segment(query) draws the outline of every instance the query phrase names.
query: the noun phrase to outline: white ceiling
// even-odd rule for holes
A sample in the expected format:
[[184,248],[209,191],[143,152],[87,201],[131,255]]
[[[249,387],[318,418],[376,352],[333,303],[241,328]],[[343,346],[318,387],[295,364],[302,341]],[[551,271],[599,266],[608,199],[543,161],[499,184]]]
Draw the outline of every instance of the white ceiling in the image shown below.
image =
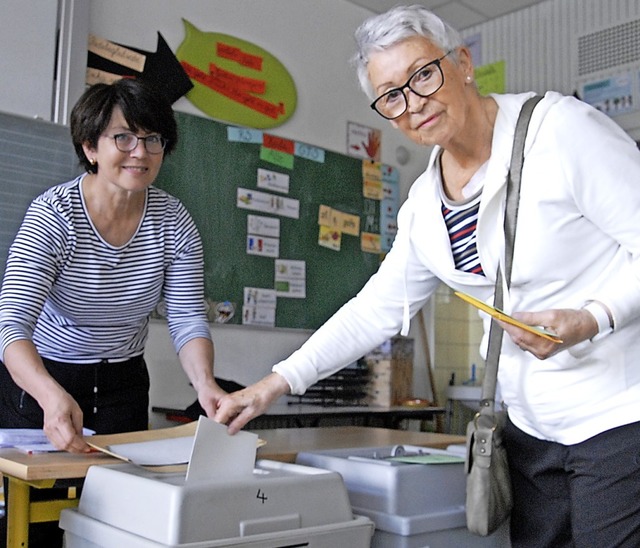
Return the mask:
[[[547,0],[421,0],[417,2],[413,0],[406,0],[407,4],[419,3],[431,10],[458,30],[464,29],[507,14]],[[353,3],[367,9],[374,13],[381,13],[397,5],[399,0],[347,0]]]

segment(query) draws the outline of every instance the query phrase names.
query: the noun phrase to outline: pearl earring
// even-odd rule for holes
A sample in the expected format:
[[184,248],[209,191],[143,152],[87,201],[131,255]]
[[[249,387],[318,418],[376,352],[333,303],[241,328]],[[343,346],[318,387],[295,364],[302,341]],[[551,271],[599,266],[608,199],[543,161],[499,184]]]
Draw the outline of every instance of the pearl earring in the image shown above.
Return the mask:
[[467,81],[470,82],[471,82],[472,79],[471,76],[467,75],[466,78]]
[[96,165],[96,160],[95,158],[91,158],[90,160],[89,158],[89,162],[92,166]]

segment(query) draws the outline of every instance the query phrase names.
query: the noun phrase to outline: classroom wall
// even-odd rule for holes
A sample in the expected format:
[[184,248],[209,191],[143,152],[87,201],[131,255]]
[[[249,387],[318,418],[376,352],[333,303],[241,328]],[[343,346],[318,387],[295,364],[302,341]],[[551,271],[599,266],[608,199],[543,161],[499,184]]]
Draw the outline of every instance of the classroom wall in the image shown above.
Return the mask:
[[[297,85],[298,105],[295,115],[281,127],[270,129],[269,133],[345,153],[347,121],[351,121],[382,130],[382,162],[399,167],[401,178],[401,193],[404,198],[410,184],[424,168],[428,154],[407,141],[369,108],[367,98],[360,90],[349,60],[353,52],[353,31],[371,13],[344,0],[245,0],[238,2],[223,0],[134,0],[91,1],[89,32],[113,41],[151,51],[156,48],[156,32],[160,31],[174,52],[184,38],[182,18],[187,19],[201,30],[224,33],[253,42],[273,54],[287,67]],[[307,339],[310,333],[306,331],[211,325],[216,348],[216,375],[246,384],[256,381],[269,372],[272,365],[287,356]],[[152,322],[147,354],[152,376],[151,402],[156,405],[180,406],[193,401],[194,393],[179,366],[164,323]],[[412,334],[416,339],[414,383],[417,397],[430,397],[423,340],[417,326]],[[396,148],[401,145],[409,149],[410,159],[406,165],[400,167],[395,160]],[[175,109],[197,115],[202,114],[184,97],[174,104]],[[153,417],[156,424],[161,422],[159,417]]]

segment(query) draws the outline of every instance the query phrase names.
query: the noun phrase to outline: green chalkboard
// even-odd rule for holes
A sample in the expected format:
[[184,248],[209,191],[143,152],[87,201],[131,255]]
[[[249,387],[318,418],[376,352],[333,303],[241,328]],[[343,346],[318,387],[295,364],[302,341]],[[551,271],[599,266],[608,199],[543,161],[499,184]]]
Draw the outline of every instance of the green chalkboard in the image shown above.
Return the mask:
[[360,237],[343,234],[339,252],[318,245],[319,232],[318,215],[320,206],[325,205],[345,213],[357,215],[370,226],[371,215],[364,219],[367,200],[363,196],[362,160],[325,150],[323,162],[295,156],[292,168],[288,169],[260,159],[262,144],[229,139],[228,126],[209,119],[183,113],[176,113],[179,130],[179,145],[166,160],[156,184],[180,199],[191,213],[203,239],[205,254],[205,294],[210,303],[231,302],[237,309],[229,323],[242,323],[242,310],[245,287],[274,289],[275,258],[247,254],[247,215],[271,215],[237,207],[238,188],[269,192],[257,187],[258,168],[289,174],[289,191],[283,196],[299,201],[299,219],[280,216],[279,259],[304,261],[306,265],[306,299],[278,297],[274,327],[309,329],[317,328],[362,287],[379,266],[380,254],[361,252]]

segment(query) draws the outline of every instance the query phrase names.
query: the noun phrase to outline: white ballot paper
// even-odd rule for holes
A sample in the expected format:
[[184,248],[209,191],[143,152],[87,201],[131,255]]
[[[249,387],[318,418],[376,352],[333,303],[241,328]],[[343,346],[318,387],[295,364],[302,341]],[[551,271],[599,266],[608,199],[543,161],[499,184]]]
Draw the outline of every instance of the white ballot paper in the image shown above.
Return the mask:
[[189,463],[189,458],[194,441],[193,436],[189,436],[128,443],[108,445],[108,450],[114,455],[141,466],[161,466],[185,464]]
[[186,474],[186,483],[216,479],[227,480],[231,479],[252,478],[258,443],[258,435],[242,431],[234,435],[229,435],[226,426],[204,416],[200,416]]
[[232,436],[227,433],[227,427],[201,415],[198,421],[172,428],[91,437],[86,440],[92,447],[116,457],[143,467],[152,467],[156,470],[169,471],[187,470],[186,481],[214,480],[218,479],[225,480],[252,476],[258,447],[263,444],[256,434],[241,431]]

